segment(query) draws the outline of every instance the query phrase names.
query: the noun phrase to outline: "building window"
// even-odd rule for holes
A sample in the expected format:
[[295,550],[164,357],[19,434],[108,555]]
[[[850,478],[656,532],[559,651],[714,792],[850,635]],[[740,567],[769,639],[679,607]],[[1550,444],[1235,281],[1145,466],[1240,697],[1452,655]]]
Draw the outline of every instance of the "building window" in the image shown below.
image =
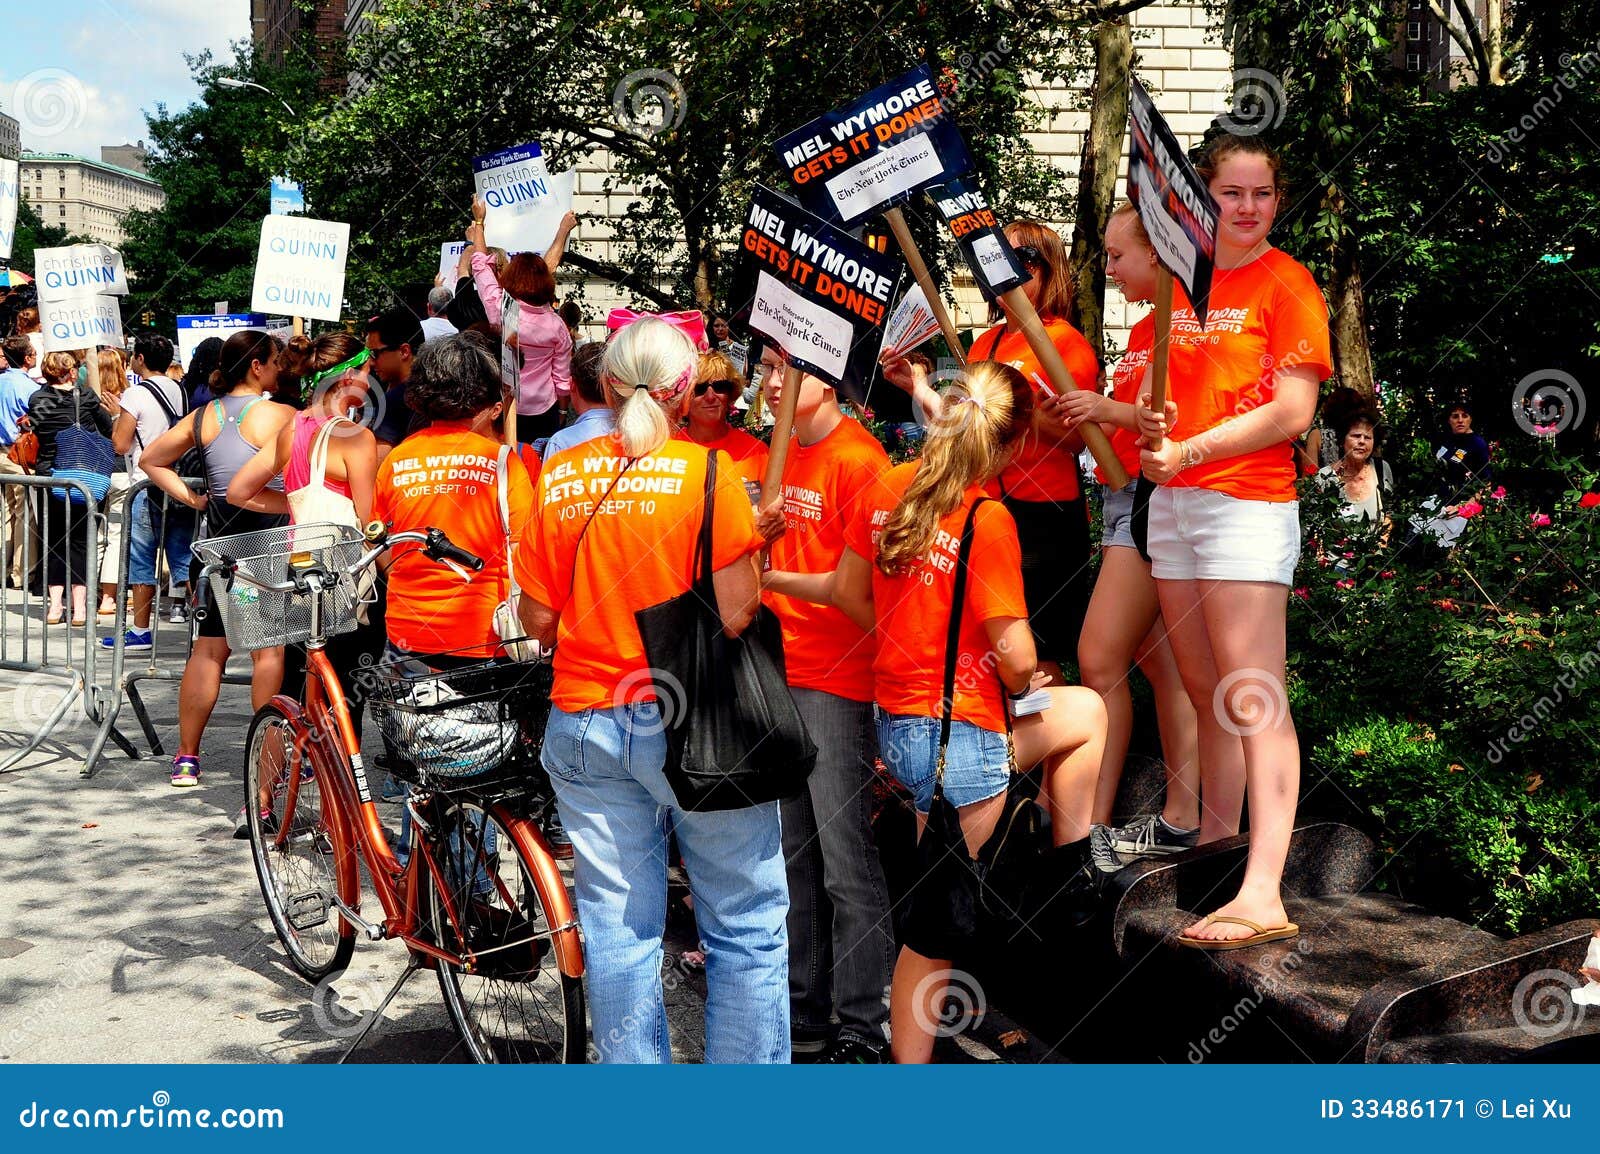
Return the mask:
[[1422,23],[1419,21],[1409,21],[1407,25],[1407,37],[1408,41],[1418,41],[1422,39]]
[[1410,72],[1416,72],[1421,70],[1421,57],[1419,53],[1411,52],[1406,53],[1406,70]]

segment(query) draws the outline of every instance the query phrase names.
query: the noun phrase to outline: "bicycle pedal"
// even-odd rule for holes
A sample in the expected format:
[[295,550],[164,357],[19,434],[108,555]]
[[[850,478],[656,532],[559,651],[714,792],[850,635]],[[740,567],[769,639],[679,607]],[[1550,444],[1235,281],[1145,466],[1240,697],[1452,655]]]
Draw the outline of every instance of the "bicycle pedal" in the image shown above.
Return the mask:
[[325,924],[328,919],[329,903],[325,895],[320,891],[310,891],[289,896],[285,904],[285,911],[289,922],[297,931],[304,931]]

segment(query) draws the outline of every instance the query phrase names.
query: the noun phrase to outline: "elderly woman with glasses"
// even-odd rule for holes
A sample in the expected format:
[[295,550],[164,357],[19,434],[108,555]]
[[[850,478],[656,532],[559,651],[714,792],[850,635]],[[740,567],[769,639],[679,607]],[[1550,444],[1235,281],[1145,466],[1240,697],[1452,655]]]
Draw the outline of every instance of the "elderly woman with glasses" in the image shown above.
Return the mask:
[[691,440],[709,449],[719,449],[728,456],[755,504],[759,494],[768,459],[768,448],[763,442],[729,423],[734,401],[744,392],[748,382],[728,355],[719,351],[700,353],[695,380],[687,407],[687,421],[675,434],[678,439]]

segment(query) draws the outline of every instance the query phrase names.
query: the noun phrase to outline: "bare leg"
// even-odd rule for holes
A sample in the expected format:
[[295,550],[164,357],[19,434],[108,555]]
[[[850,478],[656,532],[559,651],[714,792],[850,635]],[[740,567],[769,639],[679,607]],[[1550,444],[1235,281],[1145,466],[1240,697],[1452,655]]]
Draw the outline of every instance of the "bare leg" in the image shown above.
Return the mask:
[[282,685],[284,673],[284,651],[281,647],[253,651],[251,656],[253,665],[251,687],[252,708],[258,710],[277,694]]
[[195,642],[180,685],[179,756],[199,756],[202,735],[218,697],[224,670],[230,651],[225,638],[199,637]]
[[1185,689],[1162,622],[1159,617],[1134,657],[1152,687],[1162,746],[1166,783],[1165,802],[1161,817],[1176,829],[1193,829],[1200,825],[1200,780],[1196,713]]
[[1245,792],[1244,750],[1237,730],[1227,729],[1213,703],[1218,678],[1197,581],[1156,580],[1168,641],[1196,718],[1202,800],[1199,841],[1200,845],[1238,834]]
[[1084,687],[1052,687],[1049,691],[1052,701],[1049,709],[1015,721],[1014,740],[1019,770],[1043,763],[1044,783],[1040,798],[1051,814],[1053,842],[1060,847],[1088,837],[1097,780],[1103,760],[1106,734],[1105,711],[1098,694]]
[[1099,769],[1091,819],[1097,824],[1110,824],[1133,726],[1133,708],[1127,680],[1137,649],[1159,616],[1159,608],[1149,568],[1134,549],[1115,545],[1104,549],[1101,571],[1095,585],[1078,645],[1078,660],[1083,684],[1103,698],[1107,719],[1105,748]]
[[[1251,834],[1245,873],[1238,895],[1214,913],[1247,919],[1270,929],[1288,922],[1281,898],[1281,883],[1297,806],[1300,768],[1299,748],[1285,689],[1287,586],[1267,582],[1201,581],[1200,600],[1219,676],[1214,711],[1226,727],[1241,735],[1251,817]],[[1240,939],[1253,933],[1242,925],[1196,923],[1184,931],[1191,937],[1214,940]]]

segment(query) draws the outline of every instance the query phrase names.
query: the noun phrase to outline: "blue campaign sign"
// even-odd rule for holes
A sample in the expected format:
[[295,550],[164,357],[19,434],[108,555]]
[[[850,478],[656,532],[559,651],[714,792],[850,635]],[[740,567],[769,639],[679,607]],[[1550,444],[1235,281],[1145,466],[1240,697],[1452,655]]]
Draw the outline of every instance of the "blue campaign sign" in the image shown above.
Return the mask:
[[900,77],[780,138],[774,146],[779,162],[788,175],[802,204],[813,214],[848,227],[885,208],[905,202],[918,189],[956,177],[972,169],[971,159],[927,65],[921,65]]
[[271,182],[270,197],[271,201],[270,214],[275,215],[285,215],[304,214],[305,204],[303,186],[285,177],[272,177]]
[[266,331],[268,327],[266,315],[259,313],[243,313],[220,315],[180,315],[176,318],[177,336],[180,363],[185,365],[189,363],[199,345],[206,339],[213,336],[225,339],[236,331],[248,329]]

